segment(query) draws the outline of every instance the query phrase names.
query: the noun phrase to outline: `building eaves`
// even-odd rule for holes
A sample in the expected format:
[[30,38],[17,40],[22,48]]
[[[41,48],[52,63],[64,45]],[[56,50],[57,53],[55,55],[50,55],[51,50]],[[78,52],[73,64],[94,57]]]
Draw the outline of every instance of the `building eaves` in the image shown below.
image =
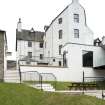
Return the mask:
[[46,31],[47,31],[56,19],[69,7],[69,4],[62,12],[53,19],[48,28]]

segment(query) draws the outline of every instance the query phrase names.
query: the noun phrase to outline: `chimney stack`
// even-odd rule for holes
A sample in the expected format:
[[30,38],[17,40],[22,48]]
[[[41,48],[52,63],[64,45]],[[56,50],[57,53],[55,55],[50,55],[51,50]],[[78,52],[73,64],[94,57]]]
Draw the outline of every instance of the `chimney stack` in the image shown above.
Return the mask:
[[20,33],[22,31],[22,27],[21,18],[19,18],[19,20],[17,24],[17,29]]
[[80,1],[78,0],[72,0],[72,3],[78,3]]

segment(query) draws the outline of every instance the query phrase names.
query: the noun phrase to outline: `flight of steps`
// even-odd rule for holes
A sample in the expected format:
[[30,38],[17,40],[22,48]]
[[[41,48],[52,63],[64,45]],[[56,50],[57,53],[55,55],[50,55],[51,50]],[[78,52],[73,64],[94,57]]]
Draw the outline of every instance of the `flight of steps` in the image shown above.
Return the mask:
[[4,73],[4,81],[10,83],[20,83],[19,72],[20,71],[14,70],[6,70]]
[[30,85],[33,87],[37,89],[41,89],[41,87],[43,91],[55,92],[53,91],[55,91],[54,87],[50,84],[46,84],[44,82],[41,86],[41,84]]

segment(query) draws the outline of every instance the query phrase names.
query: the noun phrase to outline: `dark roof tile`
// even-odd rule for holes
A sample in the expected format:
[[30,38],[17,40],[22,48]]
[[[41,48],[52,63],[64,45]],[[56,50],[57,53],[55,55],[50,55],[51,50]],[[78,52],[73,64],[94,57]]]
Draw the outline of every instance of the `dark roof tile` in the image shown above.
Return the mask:
[[23,40],[30,41],[43,42],[43,40],[44,32],[36,31],[32,32],[29,30],[23,30],[20,32],[16,30],[16,40]]

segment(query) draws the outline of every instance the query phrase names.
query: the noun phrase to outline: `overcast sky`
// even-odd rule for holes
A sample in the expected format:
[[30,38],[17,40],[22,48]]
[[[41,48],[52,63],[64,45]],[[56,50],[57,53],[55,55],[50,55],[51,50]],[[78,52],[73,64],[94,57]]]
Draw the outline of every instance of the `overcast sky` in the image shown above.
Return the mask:
[[[43,29],[44,25],[49,25],[52,20],[69,4],[70,4],[72,0],[0,0],[0,20],[0,29],[4,30],[7,32],[8,48],[9,51],[15,51],[15,44],[16,34],[16,30],[18,19],[19,18],[23,19],[22,20],[22,28],[25,29],[31,29],[33,26],[35,30],[44,31]],[[105,35],[105,11],[105,0],[79,0],[81,5],[85,8],[86,12],[87,20],[87,24],[93,32],[94,34],[94,38],[99,37],[103,37],[101,36]]]

